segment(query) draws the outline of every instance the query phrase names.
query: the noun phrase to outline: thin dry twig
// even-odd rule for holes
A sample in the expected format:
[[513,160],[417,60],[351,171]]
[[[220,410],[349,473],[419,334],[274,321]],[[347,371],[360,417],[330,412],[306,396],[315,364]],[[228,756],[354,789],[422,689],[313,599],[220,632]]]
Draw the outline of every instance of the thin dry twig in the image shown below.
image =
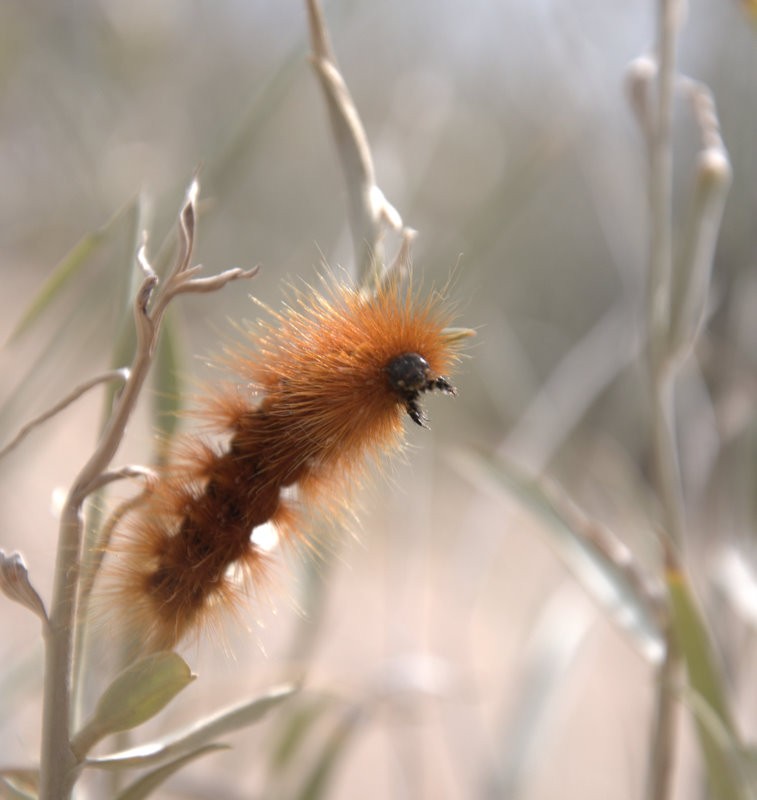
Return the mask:
[[[654,62],[650,65],[647,59],[637,60],[631,76],[631,99],[647,141],[649,165],[649,200],[650,240],[648,276],[646,334],[648,341],[648,363],[651,400],[651,442],[655,472],[655,482],[662,515],[665,570],[678,570],[684,544],[685,516],[678,450],[675,436],[674,399],[676,356],[682,349],[682,339],[693,342],[697,325],[691,326],[691,317],[695,312],[701,321],[709,279],[709,266],[703,267],[704,261],[710,260],[722,208],[711,202],[712,195],[699,194],[699,206],[678,266],[674,269],[672,246],[672,106],[674,90],[682,84],[676,75],[676,41],[685,6],[684,0],[659,0],[657,25],[658,39]],[[649,800],[666,800],[672,796],[675,752],[678,736],[676,684],[681,673],[682,657],[676,642],[669,609],[665,620],[666,656],[657,673],[657,696],[650,740],[646,795]],[[722,148],[712,105],[700,94],[697,109],[703,141]],[[697,292],[696,302],[692,302],[691,292]],[[686,288],[681,291],[682,277]]]
[[560,487],[544,478],[540,478],[538,483],[545,497],[567,523],[573,531],[580,532],[582,541],[595,553],[624,577],[638,602],[644,606],[647,616],[659,623],[664,623],[666,616],[665,592],[663,584],[644,569],[621,539],[608,528],[585,514]]
[[[651,402],[651,440],[655,469],[655,480],[663,517],[666,559],[673,556],[683,544],[684,524],[683,503],[672,414],[673,384],[669,366],[670,313],[673,275],[672,242],[672,103],[676,80],[676,40],[682,9],[682,0],[657,0],[657,41],[654,56],[635,58],[628,70],[629,101],[645,138],[648,160],[648,194],[650,234],[647,276],[646,338]],[[648,800],[666,800],[671,797],[675,749],[677,738],[676,709],[677,699],[672,687],[681,668],[681,659],[672,632],[668,611],[662,627],[666,642],[665,656],[657,671],[657,694],[651,730],[645,795]]]
[[23,426],[13,438],[0,451],[0,460],[22,442],[33,430],[65,409],[89,390],[101,384],[113,381],[127,382],[129,375],[129,369],[123,368],[109,371],[94,377],[76,387],[66,396],[50,408]]
[[[154,484],[158,477],[155,471],[145,467],[129,465],[116,470],[105,472],[100,476],[93,491],[118,480],[134,478],[144,479],[145,485],[142,491],[119,504],[110,515],[98,533],[98,537],[91,554],[92,560],[82,577],[79,595],[79,603],[82,609],[86,610],[93,586],[108,547],[113,532],[120,521],[129,511],[138,506],[152,493]],[[85,612],[81,618],[86,622],[87,616]]]
[[[91,544],[80,579],[80,586],[78,596],[78,622],[74,647],[75,688],[80,691],[83,685],[83,678],[89,665],[85,655],[91,630],[89,610],[94,586],[115,529],[125,515],[138,506],[152,493],[158,476],[153,470],[140,466],[128,465],[117,470],[109,471],[102,474],[99,488],[121,479],[141,478],[145,484],[142,490],[117,506],[97,532],[96,540]],[[74,694],[74,703],[81,704],[81,698],[79,694]],[[73,716],[79,712],[78,704]]]
[[92,492],[96,491],[113,482],[126,479],[137,478],[143,478],[148,481],[156,479],[157,475],[152,469],[138,465],[128,465],[115,470],[104,472],[92,483]]
[[[672,415],[673,384],[667,366],[667,346],[669,330],[672,275],[672,108],[675,79],[676,40],[681,9],[680,0],[659,0],[657,30],[658,34],[657,51],[656,100],[649,141],[649,208],[651,232],[648,271],[647,320],[646,332],[649,345],[649,369],[652,400],[652,438],[657,488],[663,515],[665,535],[672,546],[664,548],[667,554],[683,545],[684,523],[682,491]],[[665,800],[672,796],[675,751],[678,734],[676,712],[677,700],[672,687],[681,669],[681,658],[669,622],[665,625],[666,653],[657,673],[658,691],[650,741],[646,796],[651,800]]]
[[403,230],[402,218],[396,208],[389,202],[376,182],[375,169],[366,133],[358,112],[345,81],[338,68],[318,0],[307,0],[307,6],[312,50],[312,62],[325,96],[338,153],[344,174],[349,198],[348,214],[355,253],[355,265],[361,286],[375,289],[380,283],[384,272],[382,240],[384,225],[399,232]]
[[[68,800],[77,776],[78,759],[71,745],[70,732],[73,656],[82,535],[82,508],[86,499],[102,482],[102,478],[122,439],[152,362],[162,318],[169,303],[179,294],[196,291],[206,291],[211,288],[206,280],[193,278],[197,270],[189,267],[194,239],[198,185],[196,179],[190,186],[180,217],[179,253],[172,269],[161,286],[147,259],[144,242],[139,252],[138,262],[145,276],[134,301],[137,348],[127,379],[116,401],[98,444],[71,487],[62,513],[55,573],[55,581],[49,621],[46,631],[46,655],[40,783],[40,800]],[[231,280],[252,277],[258,270],[233,270],[216,277],[216,287],[220,288]]]
[[[366,297],[371,297],[385,285],[389,282],[390,278],[399,273],[409,274],[412,264],[412,245],[418,232],[411,228],[406,227],[402,229],[400,246],[392,263],[385,268],[382,274],[377,274],[362,284],[361,293]],[[469,335],[474,335],[473,331],[467,330]]]
[[506,438],[501,449],[507,458],[527,469],[530,475],[538,475],[545,469],[554,454],[600,393],[638,354],[642,344],[639,336],[629,335],[630,320],[627,308],[621,304],[609,309],[585,335],[566,353],[542,385]]

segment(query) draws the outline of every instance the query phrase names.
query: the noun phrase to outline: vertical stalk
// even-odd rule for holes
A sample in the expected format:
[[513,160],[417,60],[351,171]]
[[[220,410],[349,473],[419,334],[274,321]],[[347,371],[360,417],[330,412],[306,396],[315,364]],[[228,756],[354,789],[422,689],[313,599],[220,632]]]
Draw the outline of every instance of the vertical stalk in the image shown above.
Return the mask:
[[155,292],[159,280],[147,261],[144,243],[138,252],[137,259],[144,276],[134,301],[134,314],[137,337],[137,345],[132,365],[95,450],[78,475],[70,491],[62,513],[51,611],[45,631],[46,651],[39,800],[69,800],[78,774],[79,762],[71,744],[71,711],[73,692],[73,663],[83,530],[82,509],[87,496],[99,486],[98,480],[109,465],[121,442],[151,365],[163,316],[172,299],[182,293],[215,291],[233,280],[253,277],[258,269],[244,270],[236,268],[207,278],[194,277],[200,267],[190,267],[195,231],[195,205],[199,188],[195,179],[190,186],[185,204],[180,214],[180,239],[176,263],[164,280],[162,290]]
[[[674,424],[674,385],[669,350],[671,315],[671,290],[673,273],[672,238],[672,110],[675,81],[676,39],[682,8],[682,0],[659,0],[657,28],[657,82],[649,145],[649,188],[650,244],[648,269],[647,306],[648,363],[651,400],[651,443],[657,492],[664,524],[666,570],[678,560],[684,537],[684,516]],[[650,800],[666,800],[672,796],[675,755],[678,728],[676,699],[674,685],[682,664],[669,620],[665,627],[666,656],[657,673],[657,694],[651,735],[646,797]]]
[[665,658],[658,668],[656,675],[656,691],[649,750],[646,795],[647,800],[667,800],[673,796],[673,781],[678,725],[678,696],[675,690],[677,681],[682,665],[682,660],[672,629],[671,621],[669,619],[663,629],[666,647]]
[[664,358],[664,350],[669,319],[672,272],[672,146],[671,138],[673,93],[675,76],[675,43],[679,0],[659,0],[658,14],[657,69],[656,105],[653,114],[650,143],[649,164],[650,251],[649,255],[647,297],[647,330],[651,336],[653,381],[658,377]]
[[[125,385],[97,448],[79,475],[69,494],[62,513],[59,542],[56,561],[54,589],[49,623],[46,629],[46,653],[39,800],[68,800],[77,777],[77,759],[71,747],[71,705],[73,685],[73,653],[82,538],[82,508],[92,482],[109,464],[119,445],[150,365],[151,353],[148,341],[140,347]],[[156,281],[148,278],[144,283],[136,305],[138,314],[146,315],[146,305]]]
[[45,670],[39,800],[65,800],[70,797],[76,778],[77,759],[71,747],[70,734],[70,710],[72,691],[72,637],[75,614],[76,592],[81,527],[77,512],[68,503],[61,523],[51,613],[45,631]]

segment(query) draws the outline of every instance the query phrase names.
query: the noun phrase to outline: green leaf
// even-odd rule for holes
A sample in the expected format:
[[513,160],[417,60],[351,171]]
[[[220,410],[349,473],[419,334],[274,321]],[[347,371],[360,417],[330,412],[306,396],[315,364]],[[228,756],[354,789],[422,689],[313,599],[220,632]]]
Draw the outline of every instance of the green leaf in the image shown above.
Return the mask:
[[[658,662],[665,651],[665,641],[652,599],[633,578],[627,567],[633,558],[623,544],[603,530],[604,549],[598,546],[599,527],[588,519],[583,518],[567,500],[563,501],[542,482],[520,472],[516,466],[492,455],[468,451],[457,457],[457,467],[474,483],[489,483],[498,493],[507,492],[540,517],[558,555],[587,591],[630,638],[644,657],[653,662]],[[608,548],[616,551],[614,559],[609,557]]]
[[229,749],[227,745],[211,744],[199,748],[160,767],[131,784],[118,794],[116,800],[142,800],[147,797],[166,780],[186,764],[205,754],[222,750]]
[[692,694],[687,701],[695,719],[700,743],[705,762],[708,781],[714,798],[718,800],[754,800],[755,796],[753,773],[753,767],[745,757],[732,731],[728,730],[713,709],[698,695]]
[[152,743],[103,757],[87,759],[85,766],[111,770],[138,768],[164,763],[167,759],[181,756],[224,734],[252,724],[260,720],[271,710],[298,690],[298,686],[287,684],[272,689],[263,695],[241,704],[224,710],[215,715],[204,719],[187,729],[168,736],[162,741]]
[[81,755],[86,754],[97,741],[110,734],[131,729],[152,718],[195,678],[187,664],[179,655],[171,651],[161,651],[136,661],[117,676],[101,697],[92,717],[75,738],[73,744],[75,751]]
[[678,646],[684,657],[693,698],[690,703],[696,720],[699,739],[706,765],[708,778],[713,795],[720,800],[743,800],[754,797],[742,768],[739,755],[743,750],[728,703],[725,689],[707,628],[695,601],[687,578],[680,570],[669,570],[666,578],[671,607],[673,628]]

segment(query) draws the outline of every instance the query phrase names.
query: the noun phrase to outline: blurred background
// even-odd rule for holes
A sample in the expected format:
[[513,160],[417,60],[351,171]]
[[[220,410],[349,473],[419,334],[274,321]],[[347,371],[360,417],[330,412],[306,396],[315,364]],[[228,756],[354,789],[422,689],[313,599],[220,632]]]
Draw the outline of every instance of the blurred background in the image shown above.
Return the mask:
[[[332,798],[638,798],[643,793],[654,686],[651,658],[563,564],[547,526],[470,455],[497,453],[529,473],[547,473],[573,501],[627,543],[640,567],[657,575],[656,508],[648,483],[647,388],[639,356],[647,251],[644,144],[626,100],[626,64],[653,44],[655,3],[546,0],[487,2],[333,0],[324,7],[335,51],[368,133],[381,189],[418,234],[414,268],[428,286],[452,282],[460,323],[477,329],[456,379],[460,397],[429,402],[432,431],[410,430],[406,456],[362,494],[358,535],[341,537],[316,570],[296,560],[280,570],[279,588],[228,633],[228,650],[205,640],[183,653],[200,678],[133,740],[140,742],[270,686],[308,665],[304,696],[264,723],[230,738],[234,749],[196,762],[159,790],[165,798],[327,797]],[[229,337],[229,321],[256,317],[249,293],[275,308],[283,299],[283,281],[313,280],[321,264],[352,266],[345,188],[320,90],[309,64],[304,2],[292,1],[5,0],[0,8],[0,337],[5,342],[58,264],[70,264],[69,275],[39,319],[0,351],[0,442],[78,383],[115,363],[134,277],[132,256],[138,230],[148,227],[153,257],[170,235],[186,186],[199,167],[202,208],[196,257],[209,273],[261,264],[259,278],[177,302],[172,319],[180,388],[208,375],[205,360]],[[680,69],[712,87],[735,173],[717,251],[707,329],[679,382],[678,417],[692,571],[719,636],[741,725],[754,732],[755,693],[747,678],[754,663],[755,401],[757,397],[757,28],[740,3],[692,0],[680,41]],[[92,450],[104,401],[95,391],[56,418],[0,463],[0,548],[22,551],[37,589],[49,602],[56,540],[55,502]],[[39,630],[26,611],[3,600],[0,645],[0,750],[4,764],[25,765],[38,759],[42,656]],[[689,108],[675,106],[675,223],[685,218],[698,139]],[[117,456],[117,463],[149,463],[154,443],[154,388]],[[693,798],[701,784],[696,748],[684,747],[675,796]],[[295,730],[301,737],[292,762],[280,754]]]

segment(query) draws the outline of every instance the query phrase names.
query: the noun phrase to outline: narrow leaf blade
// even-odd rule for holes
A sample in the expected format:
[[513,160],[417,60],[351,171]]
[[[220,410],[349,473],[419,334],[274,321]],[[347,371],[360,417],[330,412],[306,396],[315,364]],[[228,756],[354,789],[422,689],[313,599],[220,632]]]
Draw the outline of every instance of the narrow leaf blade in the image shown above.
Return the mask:
[[151,743],[139,747],[102,757],[87,759],[86,766],[111,770],[146,767],[164,763],[167,759],[181,756],[227,733],[252,724],[260,720],[270,711],[297,691],[298,687],[292,683],[273,688],[264,694],[244,703],[221,711],[217,714],[204,719],[187,729],[166,737],[163,741]]
[[692,704],[701,746],[713,795],[721,800],[743,800],[753,797],[739,765],[739,754],[742,749],[730,709],[708,630],[697,605],[687,577],[680,570],[669,570],[666,576],[675,636],[686,663],[690,687],[697,701]]
[[468,451],[459,455],[457,463],[462,472],[473,481],[488,483],[499,495],[504,492],[513,496],[545,523],[544,530],[549,533],[556,552],[586,590],[621,628],[628,634],[643,656],[653,663],[658,663],[665,651],[665,643],[651,595],[645,595],[640,586],[630,580],[627,566],[631,560],[631,555],[622,543],[614,539],[611,546],[619,551],[613,561],[598,547],[596,541],[597,526],[581,520],[541,482],[523,473],[514,465],[492,455]]
[[230,748],[226,745],[216,744],[210,744],[199,748],[164,765],[152,771],[133,783],[117,795],[116,800],[143,800],[147,797],[165,781],[186,764],[206,754]]

